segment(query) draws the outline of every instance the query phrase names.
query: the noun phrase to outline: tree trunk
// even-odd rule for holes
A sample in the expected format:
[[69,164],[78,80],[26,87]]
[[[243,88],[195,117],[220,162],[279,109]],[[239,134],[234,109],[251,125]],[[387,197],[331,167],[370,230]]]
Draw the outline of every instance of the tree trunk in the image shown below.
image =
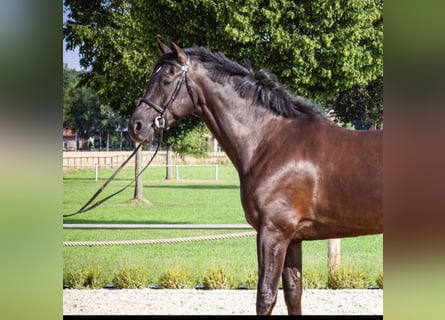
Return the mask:
[[167,148],[166,157],[166,180],[171,180],[173,179],[172,168],[172,148],[170,144]]
[[[142,200],[143,198],[143,187],[142,176],[137,177],[138,175],[141,172],[142,168],[142,148],[139,148],[136,153],[135,158],[135,175],[136,179],[135,184],[134,199],[137,200]],[[137,147],[138,145],[134,146]]]
[[108,153],[109,149],[109,141],[110,143],[109,131],[107,131],[107,135],[106,146],[106,150]]
[[78,139],[77,130],[76,128],[75,135],[75,140],[74,147],[74,151],[78,151]]

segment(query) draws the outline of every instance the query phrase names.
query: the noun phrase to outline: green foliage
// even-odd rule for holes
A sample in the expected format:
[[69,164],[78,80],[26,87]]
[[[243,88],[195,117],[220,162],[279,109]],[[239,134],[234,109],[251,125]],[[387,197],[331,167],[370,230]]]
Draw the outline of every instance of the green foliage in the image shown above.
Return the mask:
[[377,286],[381,288],[382,290],[383,288],[383,272],[381,272],[377,275],[376,282]]
[[114,276],[113,281],[114,285],[119,288],[126,288],[130,289],[139,288],[143,288],[147,287],[149,280],[149,274],[148,269],[142,266],[138,265],[128,265],[130,266],[125,266],[118,269]]
[[323,270],[319,268],[311,268],[309,269],[305,269],[303,272],[303,287],[306,289],[310,288],[311,289],[325,289],[327,286],[328,279],[326,270]]
[[101,104],[98,95],[92,88],[80,84],[80,79],[83,73],[68,68],[64,64],[63,71],[63,78],[64,82],[63,95],[63,124],[64,128],[70,128],[76,130],[78,135],[86,139],[95,135],[103,135],[106,140],[106,133],[113,133],[116,129],[126,127],[126,122],[118,113],[114,111],[108,106]]
[[105,283],[105,279],[104,275],[100,266],[92,265],[82,269],[75,270],[71,272],[64,273],[64,284],[68,285],[72,288],[76,289],[89,288],[101,288]]
[[65,63],[63,66],[63,122],[65,127],[69,123],[74,122],[69,118],[69,114],[72,102],[72,97],[73,93],[72,92],[76,87],[79,81],[79,72],[73,69],[69,69]]
[[335,97],[337,93],[358,84],[365,84],[383,73],[383,1],[331,1],[299,1],[270,1],[267,6],[260,1],[239,2],[235,5],[228,6],[228,15],[224,30],[231,40],[247,48],[239,50],[239,46],[229,53],[250,57],[255,64],[269,69],[276,73],[283,82],[294,89],[301,95],[318,100],[323,100]]
[[144,93],[146,80],[152,66],[159,56],[154,39],[157,35],[162,39],[172,39],[182,46],[204,45],[216,51],[220,51],[235,60],[242,61],[246,58],[250,59],[256,68],[265,68],[277,74],[279,80],[301,95],[319,102],[335,100],[338,94],[357,86],[364,86],[383,75],[383,0],[325,0],[313,1],[273,0],[265,2],[261,0],[235,1],[228,0],[154,1],[135,0],[115,1],[65,0],[64,4],[70,10],[69,19],[63,29],[68,48],[79,47],[81,65],[89,70],[82,77],[99,95],[103,103],[128,115],[132,111],[137,100]]
[[348,267],[340,267],[331,274],[328,278],[327,287],[333,289],[358,289],[367,288],[371,283],[368,273],[354,268]]
[[380,77],[365,86],[357,85],[353,86],[351,89],[341,92],[334,103],[333,107],[337,116],[341,122],[349,122],[355,124],[357,127],[366,128],[374,124],[378,129],[383,121],[383,77]]
[[253,272],[248,274],[246,280],[242,284],[248,289],[255,289],[257,288],[258,278],[258,274],[257,272],[253,273]]
[[232,287],[230,277],[227,271],[221,268],[215,268],[206,271],[203,276],[203,285],[205,289],[229,289]]
[[192,278],[190,274],[186,271],[182,269],[177,267],[177,268],[169,270],[161,275],[159,280],[159,284],[162,288],[171,289],[178,289],[193,288]]
[[98,99],[92,89],[83,86],[70,91],[71,103],[67,112],[66,122],[66,126],[76,129],[79,135],[85,138],[88,138],[98,132],[100,120],[99,121],[100,109],[100,104]]
[[172,148],[182,157],[187,155],[197,157],[206,157],[210,149],[209,143],[207,137],[211,136],[206,126],[201,122],[194,128],[186,133],[181,139],[177,139],[172,145]]
[[102,101],[117,111],[123,110],[124,112],[133,107],[137,98],[141,96],[147,74],[154,59],[153,50],[147,50],[147,44],[145,40],[143,26],[134,18],[132,1],[100,1],[78,0],[65,0],[64,4],[70,11],[69,15],[70,19],[64,29],[64,35],[68,49],[78,46],[81,58],[79,63],[90,71],[83,74],[82,83],[86,83],[98,93]]

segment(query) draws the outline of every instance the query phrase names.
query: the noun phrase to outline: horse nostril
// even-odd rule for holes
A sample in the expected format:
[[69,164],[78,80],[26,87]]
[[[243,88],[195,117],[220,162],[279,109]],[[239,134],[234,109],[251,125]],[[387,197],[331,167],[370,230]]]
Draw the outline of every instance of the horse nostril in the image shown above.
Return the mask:
[[136,132],[140,131],[142,128],[142,124],[139,120],[138,123],[137,121],[134,127]]

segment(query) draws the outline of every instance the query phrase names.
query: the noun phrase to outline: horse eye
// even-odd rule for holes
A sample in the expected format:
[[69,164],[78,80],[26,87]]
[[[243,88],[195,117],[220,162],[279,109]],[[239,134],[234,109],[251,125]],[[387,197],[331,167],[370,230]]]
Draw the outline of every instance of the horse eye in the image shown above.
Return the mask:
[[166,79],[162,81],[162,84],[166,86],[172,83],[171,82],[171,81]]

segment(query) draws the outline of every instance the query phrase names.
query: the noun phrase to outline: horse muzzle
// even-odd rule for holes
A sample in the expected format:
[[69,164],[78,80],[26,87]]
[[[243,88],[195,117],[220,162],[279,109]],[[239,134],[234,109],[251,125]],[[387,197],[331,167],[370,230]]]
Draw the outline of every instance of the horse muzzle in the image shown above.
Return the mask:
[[154,137],[154,133],[153,122],[147,122],[144,118],[138,117],[133,115],[130,120],[128,126],[128,132],[131,138],[134,142],[141,143],[149,143],[153,141]]

